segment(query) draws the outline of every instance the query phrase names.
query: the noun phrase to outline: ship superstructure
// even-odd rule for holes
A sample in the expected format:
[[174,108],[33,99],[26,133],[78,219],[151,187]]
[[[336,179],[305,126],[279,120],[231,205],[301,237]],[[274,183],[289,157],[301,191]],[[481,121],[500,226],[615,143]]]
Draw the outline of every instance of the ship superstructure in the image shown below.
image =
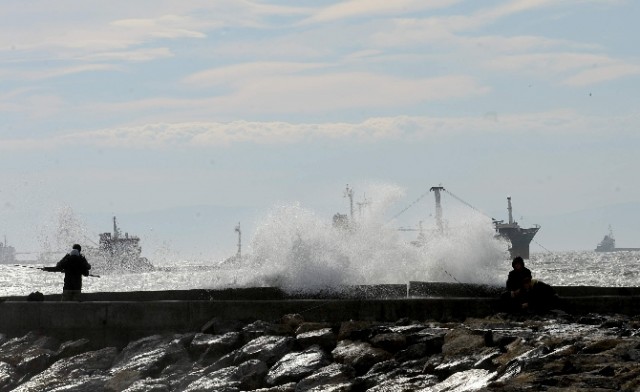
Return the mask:
[[117,224],[115,215],[113,218],[113,233],[108,232],[100,234],[98,248],[91,248],[87,250],[91,263],[95,263],[105,269],[118,269],[132,271],[143,271],[152,270],[153,266],[146,258],[141,256],[142,250],[140,244],[140,238],[136,236],[131,236],[127,233],[122,234]]
[[540,228],[539,224],[529,228],[523,228],[513,219],[511,197],[507,197],[508,207],[508,215],[509,219],[507,224],[502,219],[500,221],[493,219],[494,226],[497,234],[510,242],[509,252],[512,258],[519,256],[525,259],[529,259],[529,245]]
[[15,263],[15,248],[11,246],[7,245],[7,241],[5,236],[4,241],[5,242],[0,242],[0,264],[8,264]]

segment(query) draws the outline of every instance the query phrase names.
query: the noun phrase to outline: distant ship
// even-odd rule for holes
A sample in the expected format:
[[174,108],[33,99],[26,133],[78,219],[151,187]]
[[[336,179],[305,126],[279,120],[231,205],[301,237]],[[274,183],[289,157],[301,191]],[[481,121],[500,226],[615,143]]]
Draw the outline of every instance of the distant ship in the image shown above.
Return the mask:
[[99,235],[99,241],[98,248],[88,248],[85,252],[91,264],[98,269],[103,270],[122,270],[136,272],[140,272],[153,270],[154,266],[149,262],[147,258],[141,256],[142,250],[140,244],[140,238],[136,236],[129,236],[128,232],[123,235],[117,225],[116,217],[114,215],[113,220],[113,233],[106,232]]
[[594,252],[606,252],[627,251],[640,251],[640,248],[616,248],[615,241],[611,228],[609,228],[609,232],[597,246]]
[[529,228],[522,228],[513,220],[512,211],[511,197],[507,197],[509,219],[508,224],[501,220],[500,221],[493,219],[493,224],[498,235],[506,239],[510,242],[510,248],[508,249],[512,258],[519,256],[525,259],[529,259],[529,245],[540,228],[539,224]]
[[0,242],[0,264],[11,264],[16,262],[15,257],[15,248],[7,244],[6,237],[5,238],[4,243]]

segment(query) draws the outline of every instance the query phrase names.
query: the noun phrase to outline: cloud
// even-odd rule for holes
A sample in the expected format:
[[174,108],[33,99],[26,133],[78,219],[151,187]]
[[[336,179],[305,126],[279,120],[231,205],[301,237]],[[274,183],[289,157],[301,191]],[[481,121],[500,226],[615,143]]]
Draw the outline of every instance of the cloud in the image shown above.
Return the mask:
[[141,62],[150,61],[163,58],[169,58],[174,56],[173,52],[168,48],[162,47],[164,48],[144,48],[126,51],[102,52],[88,55],[81,58],[86,61],[99,62],[124,61],[133,62]]
[[617,79],[640,73],[640,65],[632,64],[600,54],[565,52],[557,53],[544,53],[509,55],[497,57],[485,63],[488,68],[503,71],[532,74],[542,77],[560,77],[563,84],[571,86],[583,86]]
[[409,14],[413,12],[429,9],[445,8],[459,3],[462,0],[433,0],[429,1],[413,0],[399,0],[395,1],[375,0],[351,0],[342,2],[322,8],[312,16],[302,23],[315,23],[328,22],[347,18],[368,17],[381,15],[386,18],[395,15]]
[[619,63],[601,66],[597,66],[580,72],[564,80],[564,84],[572,86],[585,86],[609,81],[619,79],[624,77],[640,75],[640,65]]
[[282,145],[327,141],[367,143],[383,143],[387,141],[418,142],[438,142],[445,138],[454,138],[477,134],[499,134],[512,135],[516,133],[530,134],[531,133],[554,135],[568,134],[583,135],[587,133],[610,135],[611,129],[615,128],[621,133],[634,131],[639,120],[637,116],[630,118],[621,117],[609,118],[584,116],[570,110],[557,110],[547,112],[503,114],[494,113],[489,116],[447,117],[433,117],[403,116],[370,118],[361,122],[295,123],[283,122],[253,122],[249,121],[215,122],[154,123],[135,126],[121,126],[94,131],[76,132],[44,139],[26,139],[0,140],[0,150],[41,149],[53,149],[71,145],[93,146],[103,148],[132,149],[155,149],[224,147],[239,143]]

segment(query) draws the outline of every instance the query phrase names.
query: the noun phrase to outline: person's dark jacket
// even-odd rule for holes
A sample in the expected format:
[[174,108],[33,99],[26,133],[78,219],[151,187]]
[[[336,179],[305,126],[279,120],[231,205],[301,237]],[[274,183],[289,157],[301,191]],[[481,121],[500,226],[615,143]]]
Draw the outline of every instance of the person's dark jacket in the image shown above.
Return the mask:
[[91,267],[85,257],[76,250],[74,250],[67,254],[57,263],[55,267],[44,269],[51,271],[57,271],[64,272],[65,274],[63,290],[81,290],[82,286],[82,276],[88,276]]
[[531,272],[528,268],[524,267],[518,270],[514,269],[509,272],[508,277],[506,284],[508,291],[515,291],[521,289],[523,280],[526,277],[531,278],[532,276]]
[[520,302],[523,303],[527,303],[530,310],[537,311],[543,311],[551,309],[558,305],[558,297],[556,294],[554,289],[550,285],[538,280],[532,279],[531,282],[530,289],[521,291]]

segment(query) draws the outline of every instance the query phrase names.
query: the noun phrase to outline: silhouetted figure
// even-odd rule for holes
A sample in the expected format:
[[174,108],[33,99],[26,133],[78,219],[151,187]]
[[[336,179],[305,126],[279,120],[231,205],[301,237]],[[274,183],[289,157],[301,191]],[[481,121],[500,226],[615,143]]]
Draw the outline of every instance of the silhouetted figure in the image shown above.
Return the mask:
[[518,256],[513,259],[512,264],[513,269],[509,272],[506,284],[507,291],[502,294],[501,298],[506,311],[517,311],[521,309],[521,302],[519,297],[523,286],[523,279],[527,278],[531,279],[532,275],[530,270],[525,267],[524,260],[522,257]]
[[82,276],[89,276],[89,271],[92,267],[81,253],[81,246],[78,244],[74,244],[71,251],[67,254],[57,263],[55,267],[45,267],[41,269],[50,272],[64,272],[65,274],[62,298],[62,301],[79,301],[82,287]]
[[507,290],[511,292],[512,297],[516,296],[518,291],[522,288],[523,279],[526,277],[531,278],[532,274],[530,270],[526,267],[523,258],[518,256],[513,259],[512,264],[513,270],[509,272],[508,277],[506,284]]

